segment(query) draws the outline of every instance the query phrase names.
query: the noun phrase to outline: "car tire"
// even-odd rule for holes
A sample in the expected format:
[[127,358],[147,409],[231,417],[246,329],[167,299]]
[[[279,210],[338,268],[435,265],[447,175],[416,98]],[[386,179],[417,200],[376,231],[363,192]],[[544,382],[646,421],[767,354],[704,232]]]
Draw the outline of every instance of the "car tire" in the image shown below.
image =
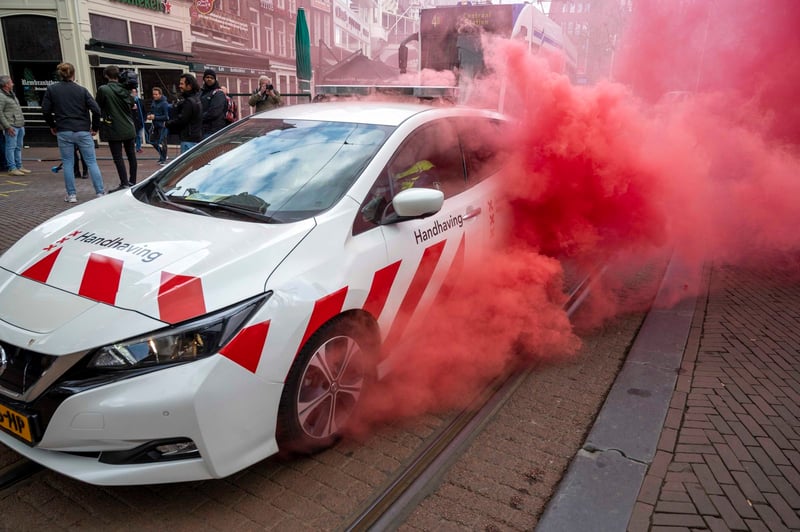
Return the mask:
[[330,447],[338,441],[352,416],[358,407],[365,388],[374,380],[377,356],[377,343],[371,328],[365,319],[350,315],[335,318],[323,326],[309,338],[298,354],[289,371],[281,397],[278,414],[277,440],[281,452],[293,454],[311,454]]

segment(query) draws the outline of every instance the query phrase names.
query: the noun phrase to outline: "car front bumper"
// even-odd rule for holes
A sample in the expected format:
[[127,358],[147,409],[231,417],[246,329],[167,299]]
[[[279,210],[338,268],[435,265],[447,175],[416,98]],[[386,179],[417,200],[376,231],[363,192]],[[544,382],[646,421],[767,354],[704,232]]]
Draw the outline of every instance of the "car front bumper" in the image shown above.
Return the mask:
[[[58,406],[38,443],[32,447],[1,431],[0,442],[33,461],[66,475],[92,484],[107,485],[153,484],[225,477],[276,452],[275,432],[277,411],[283,384],[267,382],[221,355],[215,355],[206,359],[167,368],[84,391],[69,397]],[[189,438],[197,446],[199,456],[144,463],[106,463],[100,460],[101,453],[129,450],[151,442]]]

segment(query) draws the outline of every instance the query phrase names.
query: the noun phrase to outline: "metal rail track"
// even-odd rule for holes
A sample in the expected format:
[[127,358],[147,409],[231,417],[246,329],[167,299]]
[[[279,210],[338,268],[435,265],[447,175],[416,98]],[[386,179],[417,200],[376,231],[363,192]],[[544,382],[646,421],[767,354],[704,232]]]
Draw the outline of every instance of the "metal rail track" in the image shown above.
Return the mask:
[[[519,371],[498,377],[480,392],[465,409],[435,435],[427,446],[419,451],[398,475],[373,501],[369,503],[355,519],[343,529],[349,532],[384,531],[398,528],[418,504],[435,488],[442,476],[472,440],[494,416],[535,368]],[[604,267],[581,279],[571,291],[564,308],[570,318],[588,296],[592,284],[606,271]]]

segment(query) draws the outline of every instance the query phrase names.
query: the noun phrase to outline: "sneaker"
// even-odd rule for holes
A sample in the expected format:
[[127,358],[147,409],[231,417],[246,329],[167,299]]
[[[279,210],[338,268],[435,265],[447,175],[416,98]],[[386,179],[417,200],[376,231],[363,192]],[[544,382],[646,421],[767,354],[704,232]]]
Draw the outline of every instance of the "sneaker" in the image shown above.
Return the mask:
[[89,177],[89,175],[88,174],[85,174],[78,176],[82,179],[88,179]]
[[27,175],[23,172],[17,169],[12,169],[14,170],[10,170],[8,173],[9,176],[23,176]]
[[128,187],[129,189],[129,185],[125,184],[126,185],[121,185],[115,188],[111,189],[111,192],[114,192],[127,189]]
[[137,153],[141,153],[144,151],[141,149],[142,148],[136,150]]
[[158,164],[163,166],[167,164],[167,161],[165,160],[163,161],[158,161]]
[[105,192],[100,192],[96,194],[96,197],[101,197],[105,195]]
[[56,173],[57,173],[61,170],[62,166],[60,165],[55,166],[51,167],[51,172]]
[[67,195],[64,200],[65,202],[70,203],[77,203],[77,198],[75,194],[70,194],[72,195]]
[[33,172],[32,171],[23,167],[21,167],[17,170],[25,174],[29,174]]

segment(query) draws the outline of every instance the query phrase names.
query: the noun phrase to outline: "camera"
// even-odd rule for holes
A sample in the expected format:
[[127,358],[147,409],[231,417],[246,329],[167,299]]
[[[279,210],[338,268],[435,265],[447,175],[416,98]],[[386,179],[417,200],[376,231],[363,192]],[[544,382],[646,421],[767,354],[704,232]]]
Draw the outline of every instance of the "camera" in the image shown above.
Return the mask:
[[274,86],[271,84],[270,84],[266,86],[266,90],[269,91],[270,91],[274,90]]
[[126,70],[119,73],[119,81],[126,89],[130,90],[134,89],[138,89],[138,75],[135,71],[131,70]]

